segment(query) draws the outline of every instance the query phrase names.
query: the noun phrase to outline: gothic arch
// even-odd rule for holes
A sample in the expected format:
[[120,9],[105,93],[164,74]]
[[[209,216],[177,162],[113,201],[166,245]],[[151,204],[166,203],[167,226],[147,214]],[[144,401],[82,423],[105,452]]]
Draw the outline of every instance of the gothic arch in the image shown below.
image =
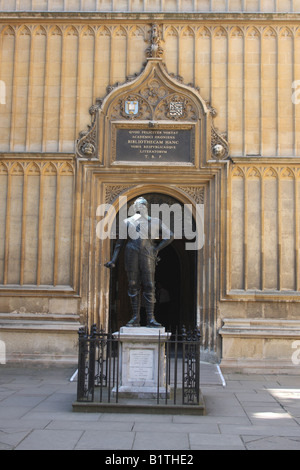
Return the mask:
[[260,31],[255,26],[251,26],[247,28],[246,33],[246,37],[249,38],[260,38]]
[[36,162],[32,162],[27,166],[26,170],[26,174],[28,175],[35,176],[40,175],[40,167]]
[[11,27],[13,26],[8,25],[6,26],[4,26],[1,32],[1,35],[4,36],[15,36],[15,28]]
[[10,169],[9,173],[13,175],[24,175],[24,168],[22,164],[18,162],[15,163],[14,162],[10,168]]

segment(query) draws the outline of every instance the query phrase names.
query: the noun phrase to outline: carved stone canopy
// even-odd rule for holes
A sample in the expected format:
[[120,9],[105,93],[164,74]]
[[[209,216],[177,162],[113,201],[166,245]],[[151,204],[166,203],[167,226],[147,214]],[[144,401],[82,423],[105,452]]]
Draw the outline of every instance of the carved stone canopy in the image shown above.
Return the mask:
[[[162,60],[163,50],[160,44],[159,29],[157,25],[153,25],[150,34],[150,45],[146,50],[147,60],[146,66],[139,75],[130,78],[123,84],[118,83],[108,88],[108,93],[104,99],[100,99],[90,108],[91,124],[85,132],[81,132],[77,141],[76,149],[77,157],[87,159],[98,159],[108,165],[116,162],[115,150],[116,130],[118,125],[126,128],[126,122],[129,128],[136,126],[146,126],[150,129],[169,128],[179,129],[190,126],[191,142],[189,149],[191,153],[196,154],[190,160],[190,164],[195,164],[195,161],[203,162],[226,159],[229,154],[229,148],[225,137],[218,133],[213,124],[213,118],[217,112],[203,99],[195,88],[182,84],[180,79],[169,74],[165,65]],[[168,164],[166,156],[164,162]]]

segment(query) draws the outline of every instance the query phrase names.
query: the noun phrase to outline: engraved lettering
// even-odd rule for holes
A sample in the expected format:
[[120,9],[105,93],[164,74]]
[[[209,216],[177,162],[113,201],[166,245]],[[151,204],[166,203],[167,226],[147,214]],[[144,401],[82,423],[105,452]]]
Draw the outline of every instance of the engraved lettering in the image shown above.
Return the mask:
[[193,155],[193,129],[189,127],[177,129],[170,129],[166,128],[162,129],[138,129],[116,128],[116,151],[115,160],[120,161],[144,161],[144,160],[172,162],[191,162],[194,160]]

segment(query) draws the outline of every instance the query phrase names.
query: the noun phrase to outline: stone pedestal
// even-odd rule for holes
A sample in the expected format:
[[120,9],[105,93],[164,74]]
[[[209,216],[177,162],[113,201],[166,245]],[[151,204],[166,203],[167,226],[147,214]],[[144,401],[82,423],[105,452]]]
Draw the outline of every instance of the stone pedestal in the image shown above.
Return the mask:
[[164,327],[158,328],[136,327],[122,327],[119,333],[114,333],[120,337],[120,363],[119,389],[118,392],[120,396],[125,397],[150,398],[156,397],[158,392],[163,397],[167,392],[165,378],[165,343],[172,334],[165,331]]

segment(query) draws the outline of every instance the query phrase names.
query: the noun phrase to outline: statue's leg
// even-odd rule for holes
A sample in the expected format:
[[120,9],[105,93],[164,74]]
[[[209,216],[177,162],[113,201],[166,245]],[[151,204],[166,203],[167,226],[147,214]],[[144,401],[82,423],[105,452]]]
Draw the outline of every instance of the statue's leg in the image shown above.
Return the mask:
[[130,298],[132,311],[132,319],[128,322],[126,326],[140,326],[140,281],[138,272],[127,271],[128,283],[128,294]]
[[145,307],[147,319],[147,327],[161,327],[161,325],[156,321],[154,316],[155,298],[155,282],[154,269],[148,265],[147,269],[143,269],[142,274],[143,294],[145,301]]

